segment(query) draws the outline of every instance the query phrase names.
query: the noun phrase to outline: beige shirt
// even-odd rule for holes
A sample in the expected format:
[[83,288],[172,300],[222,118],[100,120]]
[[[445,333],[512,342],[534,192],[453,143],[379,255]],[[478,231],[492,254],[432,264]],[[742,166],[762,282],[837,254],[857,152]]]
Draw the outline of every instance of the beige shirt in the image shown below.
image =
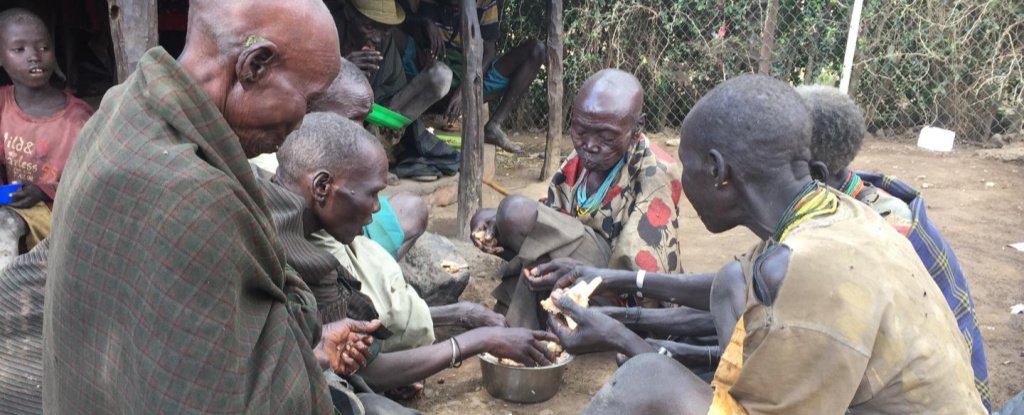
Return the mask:
[[754,293],[752,260],[765,251],[764,242],[742,259],[748,288],[747,308],[743,316],[746,332],[741,373],[729,393],[750,414],[986,414],[973,381],[968,352],[952,314],[939,291],[908,242],[870,208],[842,194],[837,213],[809,220],[793,229],[783,243],[792,249],[788,270],[772,306],[763,304]]
[[348,245],[342,244],[322,230],[311,235],[311,242],[333,254],[339,261],[361,284],[360,291],[372,299],[382,324],[395,334],[383,342],[382,352],[399,351],[432,344],[435,339],[429,306],[405,280],[401,267],[387,251],[377,243],[363,236],[358,236]]

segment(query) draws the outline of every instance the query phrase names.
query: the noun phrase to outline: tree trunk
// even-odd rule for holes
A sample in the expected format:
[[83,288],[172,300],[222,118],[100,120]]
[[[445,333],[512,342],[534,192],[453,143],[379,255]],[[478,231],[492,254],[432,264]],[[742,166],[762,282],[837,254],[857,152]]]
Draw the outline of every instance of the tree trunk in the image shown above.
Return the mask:
[[483,139],[484,135],[482,85],[482,70],[483,46],[476,9],[476,2],[472,0],[462,0],[461,9],[461,30],[462,46],[465,59],[465,72],[461,86],[463,117],[461,158],[458,201],[457,236],[458,240],[469,240],[470,231],[469,227],[471,217],[481,206],[481,182],[483,174]]
[[149,49],[156,46],[158,41],[157,22],[157,5],[155,0],[108,0],[108,13],[116,65],[118,82],[123,82],[135,69],[143,54]]
[[765,19],[761,40],[761,46],[759,60],[759,65],[758,74],[770,75],[772,59],[772,53],[774,48],[775,38],[775,33],[777,25],[777,18],[779,6],[779,0],[769,0],[769,3]]
[[563,117],[563,55],[564,41],[563,18],[563,0],[549,0],[548,17],[547,56],[547,89],[548,113],[548,124],[545,151],[545,157],[539,178],[540,182],[548,180],[560,163],[559,149],[564,122]]

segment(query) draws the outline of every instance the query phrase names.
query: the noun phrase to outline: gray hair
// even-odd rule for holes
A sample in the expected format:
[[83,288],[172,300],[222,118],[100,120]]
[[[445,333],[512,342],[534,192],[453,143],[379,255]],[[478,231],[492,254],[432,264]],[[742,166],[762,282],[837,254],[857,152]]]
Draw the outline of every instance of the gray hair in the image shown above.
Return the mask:
[[317,112],[306,115],[300,128],[292,132],[277,151],[278,167],[277,176],[284,181],[295,184],[307,174],[322,169],[329,171],[333,175],[345,175],[357,166],[361,166],[360,161],[365,159],[369,151],[383,152],[382,146],[371,134],[358,124],[335,113]]
[[858,153],[862,145],[865,132],[864,116],[861,110],[851,98],[834,87],[818,85],[801,86],[796,89],[810,111],[813,122],[813,129],[811,146],[812,158],[825,164],[831,174],[835,174],[848,166]]

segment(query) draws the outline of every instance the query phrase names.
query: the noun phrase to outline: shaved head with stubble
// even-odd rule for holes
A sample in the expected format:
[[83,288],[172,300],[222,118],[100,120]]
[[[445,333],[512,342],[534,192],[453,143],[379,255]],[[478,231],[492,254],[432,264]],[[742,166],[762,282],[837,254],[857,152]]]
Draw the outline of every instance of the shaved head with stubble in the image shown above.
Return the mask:
[[186,45],[179,59],[181,65],[209,96],[238,136],[248,157],[275,151],[289,133],[298,127],[311,102],[318,100],[338,74],[340,59],[337,31],[325,5],[319,0],[293,0],[285,2],[274,0],[191,0]]
[[593,172],[606,172],[612,169],[625,154],[631,142],[639,137],[643,131],[644,119],[642,113],[644,91],[639,82],[632,74],[616,69],[605,69],[596,73],[586,80],[574,101],[571,117],[570,135],[577,153],[585,168]]

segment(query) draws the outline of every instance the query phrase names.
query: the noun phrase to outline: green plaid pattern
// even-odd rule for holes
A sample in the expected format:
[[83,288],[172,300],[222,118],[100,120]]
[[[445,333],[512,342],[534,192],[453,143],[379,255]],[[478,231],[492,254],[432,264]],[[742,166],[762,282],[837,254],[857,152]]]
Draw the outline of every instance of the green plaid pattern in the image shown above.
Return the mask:
[[43,321],[43,403],[47,413],[131,414],[192,413],[327,414],[333,411],[323,374],[310,348],[320,332],[313,295],[286,262],[263,197],[236,136],[207,96],[166,52],[157,47],[147,52],[129,80],[107,92],[98,112],[83,129],[68,164],[55,204]]

